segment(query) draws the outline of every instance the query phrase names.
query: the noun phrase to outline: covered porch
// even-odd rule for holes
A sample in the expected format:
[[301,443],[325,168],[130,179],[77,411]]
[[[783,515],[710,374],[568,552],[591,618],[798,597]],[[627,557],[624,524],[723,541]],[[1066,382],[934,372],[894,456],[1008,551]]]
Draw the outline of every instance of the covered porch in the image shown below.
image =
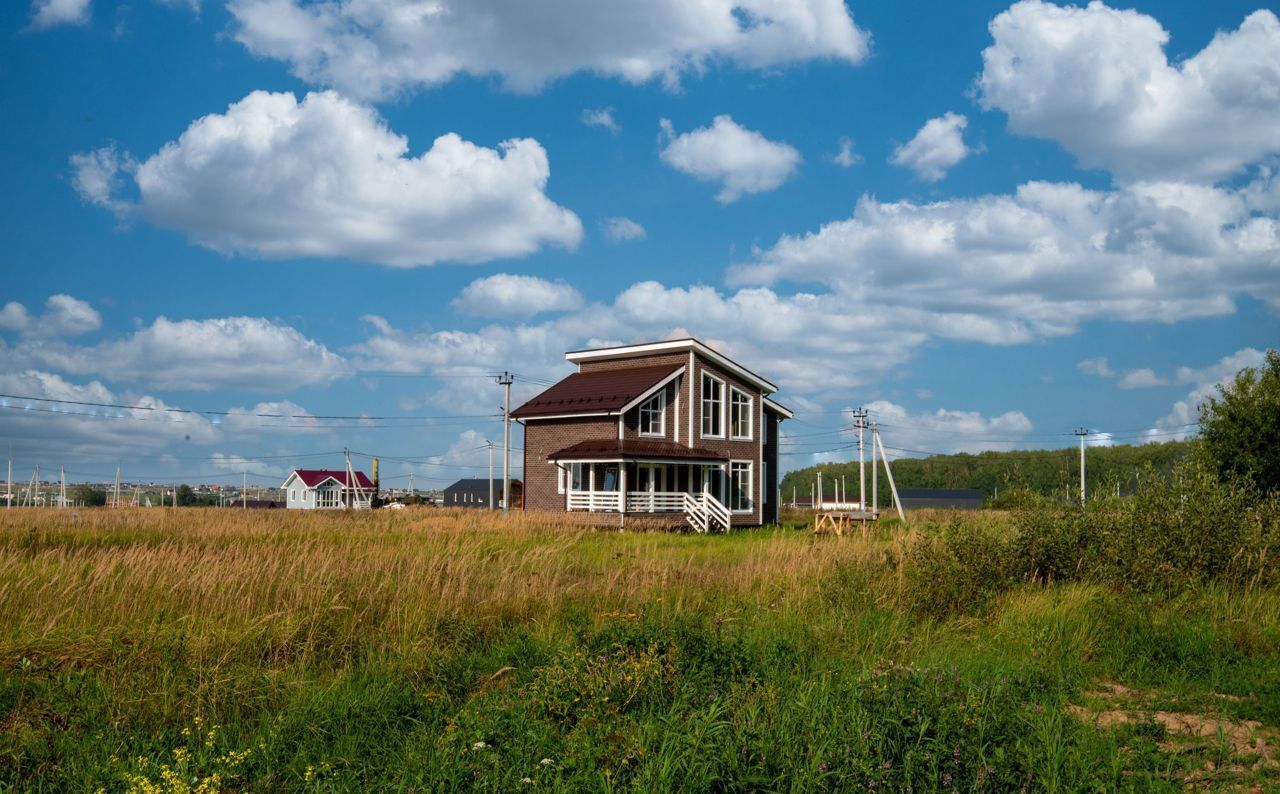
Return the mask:
[[684,515],[696,530],[729,529],[735,513],[751,513],[751,482],[740,475],[735,478],[735,465],[725,456],[709,451],[667,443],[586,442],[556,453],[552,458],[559,471],[559,489],[565,496],[565,510],[642,516],[660,514]]

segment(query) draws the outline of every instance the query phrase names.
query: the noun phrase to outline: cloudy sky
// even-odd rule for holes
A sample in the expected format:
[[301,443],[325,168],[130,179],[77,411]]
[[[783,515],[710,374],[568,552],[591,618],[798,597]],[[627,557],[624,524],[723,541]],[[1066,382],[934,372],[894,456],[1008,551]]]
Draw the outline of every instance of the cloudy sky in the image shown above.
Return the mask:
[[892,447],[933,452],[1066,445],[1079,425],[1119,441],[1176,438],[1193,431],[1196,402],[1280,337],[1280,19],[1258,3],[1184,1],[1079,7],[1040,2],[843,3],[838,0],[457,1],[453,0],[33,0],[0,7],[1,192],[0,433],[23,480],[34,464],[82,479],[114,472],[149,479],[276,481],[292,464],[339,465],[343,447],[388,458],[387,474],[437,487],[486,465],[485,439],[501,440],[495,371],[514,371],[517,403],[568,372],[564,350],[695,334],[782,385],[781,400],[795,408],[786,467],[845,456],[842,409],[868,405]]

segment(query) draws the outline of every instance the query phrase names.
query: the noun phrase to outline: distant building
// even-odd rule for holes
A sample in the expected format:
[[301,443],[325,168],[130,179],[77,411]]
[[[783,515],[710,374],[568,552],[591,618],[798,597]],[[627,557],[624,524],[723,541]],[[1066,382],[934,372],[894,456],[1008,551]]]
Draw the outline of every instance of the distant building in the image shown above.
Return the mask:
[[903,509],[929,509],[978,510],[984,501],[982,491],[975,489],[953,489],[908,488],[899,490],[899,496]]
[[[465,508],[489,509],[490,480],[481,478],[459,480],[446,488],[443,494],[443,501],[440,506],[448,508],[460,507]],[[511,490],[513,509],[521,509],[523,505],[523,483],[517,479],[511,479]],[[493,509],[502,509],[503,480],[493,479]]]
[[344,470],[299,470],[292,472],[281,487],[286,493],[286,506],[290,509],[339,509],[343,508],[368,509],[374,492],[372,481],[362,472],[356,471],[354,486]]

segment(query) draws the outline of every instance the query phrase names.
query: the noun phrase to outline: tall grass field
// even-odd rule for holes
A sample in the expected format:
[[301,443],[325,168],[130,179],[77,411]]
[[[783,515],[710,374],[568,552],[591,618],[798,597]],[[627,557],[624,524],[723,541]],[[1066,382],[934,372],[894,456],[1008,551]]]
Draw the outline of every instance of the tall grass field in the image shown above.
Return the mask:
[[889,521],[867,536],[813,536],[801,515],[782,526],[713,536],[587,530],[543,516],[417,509],[357,513],[174,509],[0,510],[0,791],[1071,791],[1280,790],[1280,582],[1276,561],[1280,511],[1271,502],[1233,502],[1232,491],[1191,479],[1177,487],[1086,508],[1029,504],[1007,513],[916,514],[908,528]]

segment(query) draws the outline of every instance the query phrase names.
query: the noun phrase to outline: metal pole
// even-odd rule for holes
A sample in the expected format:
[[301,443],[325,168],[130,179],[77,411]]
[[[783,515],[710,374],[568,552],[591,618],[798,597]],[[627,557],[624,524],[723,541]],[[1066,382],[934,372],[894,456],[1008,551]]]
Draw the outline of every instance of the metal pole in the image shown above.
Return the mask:
[[1080,497],[1082,505],[1086,502],[1086,467],[1085,444],[1086,438],[1090,432],[1087,428],[1077,428],[1074,432],[1080,439]]
[[879,447],[880,453],[884,464],[894,503],[896,509],[901,521],[906,524],[905,516],[893,477],[891,469],[883,443],[877,431],[873,435],[873,443]]
[[502,505],[504,513],[509,512],[511,499],[510,498],[510,388],[513,381],[512,375],[508,372],[504,372],[498,379],[498,383],[504,386],[504,415],[503,419],[504,439],[503,444],[504,448],[503,465],[504,482],[503,487],[503,501]]
[[[874,448],[873,450],[872,461],[873,465],[872,470],[872,505],[871,512],[878,513],[878,474],[876,470]],[[873,441],[878,435],[878,428],[877,423],[872,423],[871,426]],[[866,504],[862,508],[866,513]]]
[[12,461],[11,446],[8,461],[8,472],[6,488],[6,510],[12,507]]
[[859,462],[860,484],[860,508],[865,511],[866,507],[865,494],[866,489],[865,474],[864,448],[865,444],[864,439],[864,433],[866,425],[865,419],[867,415],[865,409],[859,408],[857,414],[857,424],[859,432]]
[[247,510],[247,470],[242,471],[243,475],[242,488],[242,509]]
[[493,442],[486,440],[488,451],[489,466],[488,487],[488,509],[492,511],[494,508],[494,475]]
[[62,466],[60,470],[60,502],[59,506],[64,508],[67,506],[66,499],[65,466]]

